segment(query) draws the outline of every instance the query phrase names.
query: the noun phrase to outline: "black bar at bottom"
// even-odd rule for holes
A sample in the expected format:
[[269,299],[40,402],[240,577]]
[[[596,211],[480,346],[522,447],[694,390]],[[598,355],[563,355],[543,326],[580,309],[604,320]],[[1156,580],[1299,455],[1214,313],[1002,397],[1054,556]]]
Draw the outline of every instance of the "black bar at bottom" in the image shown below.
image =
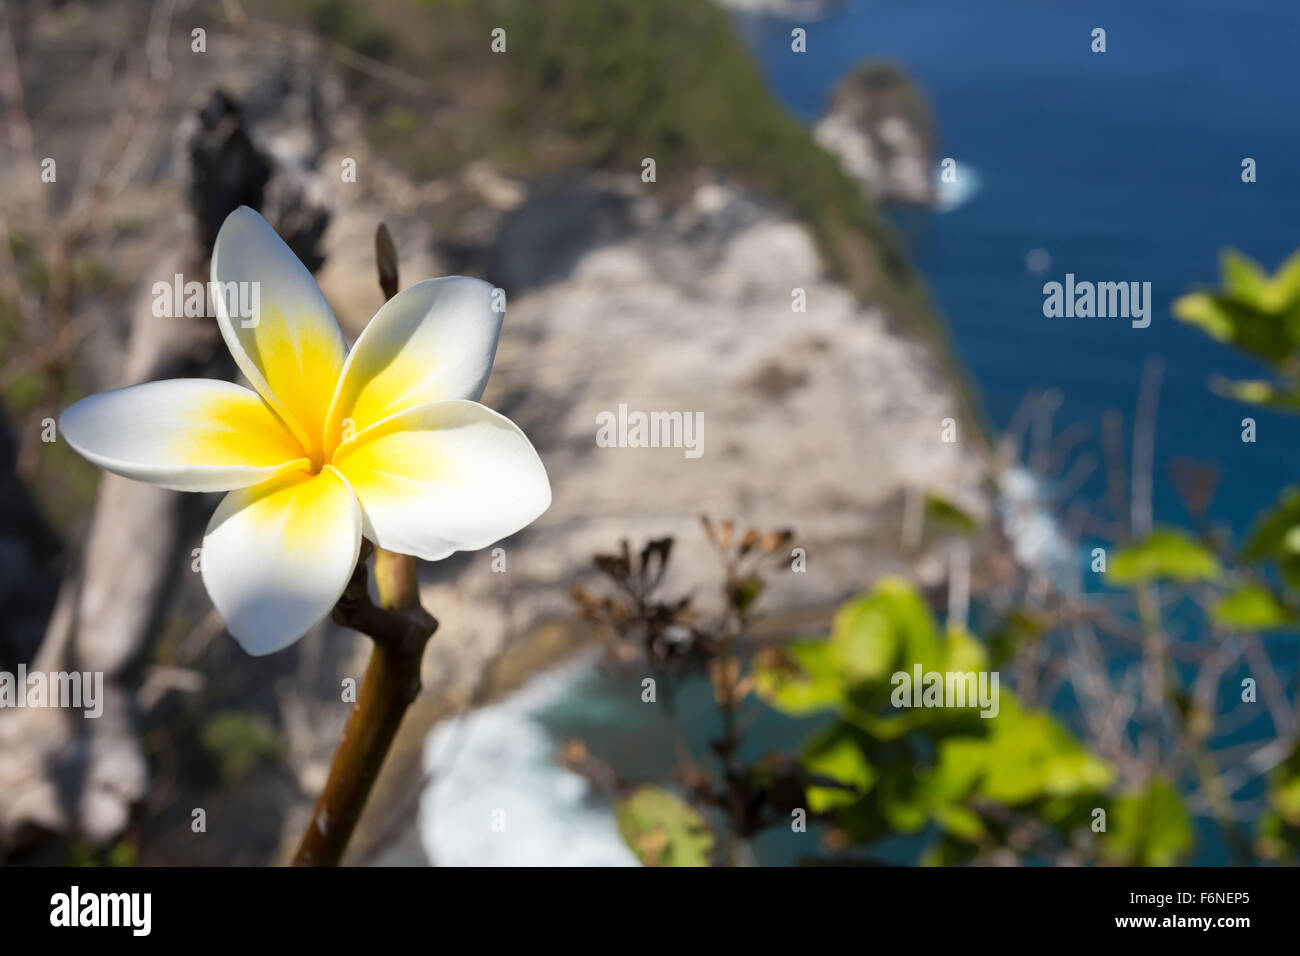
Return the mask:
[[386,939],[395,931],[435,945],[448,939],[498,941],[513,929],[534,939],[617,940],[622,935],[693,925],[736,938],[780,929],[816,946],[820,934],[833,932],[842,944],[859,936],[864,944],[895,937],[949,941],[1070,940],[1100,937],[1187,941],[1192,936],[1227,944],[1260,930],[1277,934],[1294,928],[1298,908],[1295,871],[1277,868],[1063,869],[1033,868],[902,869],[876,867],[687,873],[637,872],[595,874],[581,869],[550,872],[430,869],[210,869],[0,868],[0,934],[7,948],[33,937],[97,939],[130,945],[139,940],[244,944],[282,939],[298,945]]

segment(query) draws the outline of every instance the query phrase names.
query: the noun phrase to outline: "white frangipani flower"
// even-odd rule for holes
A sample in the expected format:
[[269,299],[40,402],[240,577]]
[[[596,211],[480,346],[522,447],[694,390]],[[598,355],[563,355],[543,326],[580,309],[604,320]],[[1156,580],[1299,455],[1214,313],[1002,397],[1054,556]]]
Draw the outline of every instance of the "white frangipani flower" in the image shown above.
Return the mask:
[[549,507],[551,495],[545,468],[527,438],[513,422],[477,403],[491,371],[503,315],[492,308],[492,287],[476,278],[450,277],[422,281],[398,293],[379,310],[349,352],[333,313],[309,271],[257,213],[243,206],[225,219],[210,260],[213,283],[260,283],[260,314],[251,322],[230,315],[224,295],[214,295],[222,337],[255,391],[225,381],[185,379],[146,383],[88,397],[67,408],[60,421],[61,435],[86,459],[115,474],[182,491],[227,491],[205,532],[201,556],[202,580],[230,632],[250,655],[268,654],[291,644],[330,612],[353,574],[363,535],[381,548],[430,560],[485,547],[531,523]]

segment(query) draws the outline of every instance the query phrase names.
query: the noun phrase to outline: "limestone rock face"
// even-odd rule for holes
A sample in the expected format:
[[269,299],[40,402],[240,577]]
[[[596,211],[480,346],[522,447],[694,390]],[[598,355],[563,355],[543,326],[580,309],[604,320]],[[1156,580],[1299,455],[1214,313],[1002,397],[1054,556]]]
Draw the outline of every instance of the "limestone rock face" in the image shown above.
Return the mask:
[[846,171],[859,181],[869,196],[878,201],[910,205],[930,206],[936,201],[932,173],[935,163],[935,138],[925,98],[903,71],[886,64],[863,64],[844,78],[833,93],[826,112],[814,127],[814,136],[824,147],[838,157]]
[[[907,490],[939,495],[978,515],[987,513],[982,488],[986,464],[975,442],[942,442],[942,420],[961,417],[956,398],[930,349],[891,330],[879,310],[860,304],[847,289],[826,277],[810,233],[763,198],[720,182],[703,182],[685,207],[673,211],[657,202],[636,179],[585,177],[541,186],[502,222],[484,274],[511,293],[493,375],[483,401],[516,421],[535,444],[549,472],[555,498],[549,511],[531,527],[505,543],[506,572],[494,571],[491,550],[430,566],[425,603],[446,622],[428,657],[430,683],[472,675],[480,654],[504,641],[510,628],[527,633],[551,618],[570,618],[569,588],[588,571],[591,553],[666,533],[679,537],[671,584],[707,597],[719,574],[697,522],[701,512],[767,529],[792,528],[807,554],[807,573],[792,573],[788,555],[771,577],[764,604],[774,610],[830,606],[888,571],[922,576],[940,566],[903,553],[900,543],[902,501]],[[596,440],[601,423],[638,413],[679,413],[697,426],[692,447],[630,447],[636,439],[611,447]]]

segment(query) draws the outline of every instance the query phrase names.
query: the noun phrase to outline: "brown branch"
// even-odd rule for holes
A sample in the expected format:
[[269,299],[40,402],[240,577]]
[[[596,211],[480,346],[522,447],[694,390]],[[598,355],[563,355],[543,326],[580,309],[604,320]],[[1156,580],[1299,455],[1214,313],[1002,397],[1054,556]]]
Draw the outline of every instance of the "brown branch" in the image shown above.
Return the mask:
[[[426,644],[439,623],[419,605],[414,589],[393,596],[381,595],[383,606],[374,604],[368,593],[366,562],[371,547],[365,542],[354,574],[333,612],[335,623],[363,632],[374,640],[374,646],[363,682],[332,763],[329,775],[293,861],[298,866],[333,866],[339,863],[408,707],[420,693],[420,664]],[[383,554],[414,565],[411,558],[377,551],[376,560]]]

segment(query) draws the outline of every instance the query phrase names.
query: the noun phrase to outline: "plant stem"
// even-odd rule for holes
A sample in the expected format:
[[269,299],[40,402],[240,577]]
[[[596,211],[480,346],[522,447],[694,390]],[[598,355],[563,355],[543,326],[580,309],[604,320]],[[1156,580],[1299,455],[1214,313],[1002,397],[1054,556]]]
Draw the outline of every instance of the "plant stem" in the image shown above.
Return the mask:
[[330,768],[329,775],[293,861],[299,866],[333,866],[339,863],[407,709],[420,691],[420,666],[425,646],[439,624],[419,604],[413,558],[376,549],[376,579],[380,594],[379,606],[368,597],[366,563],[370,548],[365,542],[354,575],[332,614],[336,623],[361,631],[373,639],[374,646],[362,685]]
[[733,639],[743,634],[745,627],[744,613],[734,606],[736,567],[729,559],[726,572],[728,603],[728,612],[723,624],[718,656],[713,663],[719,670],[719,701],[723,725],[722,737],[715,746],[721,760],[724,792],[726,821],[723,848],[723,864],[729,868],[737,865],[741,830],[744,817],[744,808],[737,788],[739,771],[737,760],[740,741],[736,723],[736,682],[739,678],[739,661],[733,675]]
[[[421,691],[420,668],[425,647],[439,624],[420,604],[414,557],[375,548],[364,539],[354,574],[333,612],[335,622],[368,635],[375,643],[359,693],[335,754],[326,783],[294,859],[294,865],[331,866],[339,864],[406,711]],[[380,287],[387,302],[396,295],[399,284],[398,254],[387,228],[381,223],[374,238]],[[366,561],[373,549],[379,606],[371,601],[367,586]]]
[[381,605],[385,609],[410,610],[419,607],[418,584],[414,558],[379,548],[374,548],[374,572]]

